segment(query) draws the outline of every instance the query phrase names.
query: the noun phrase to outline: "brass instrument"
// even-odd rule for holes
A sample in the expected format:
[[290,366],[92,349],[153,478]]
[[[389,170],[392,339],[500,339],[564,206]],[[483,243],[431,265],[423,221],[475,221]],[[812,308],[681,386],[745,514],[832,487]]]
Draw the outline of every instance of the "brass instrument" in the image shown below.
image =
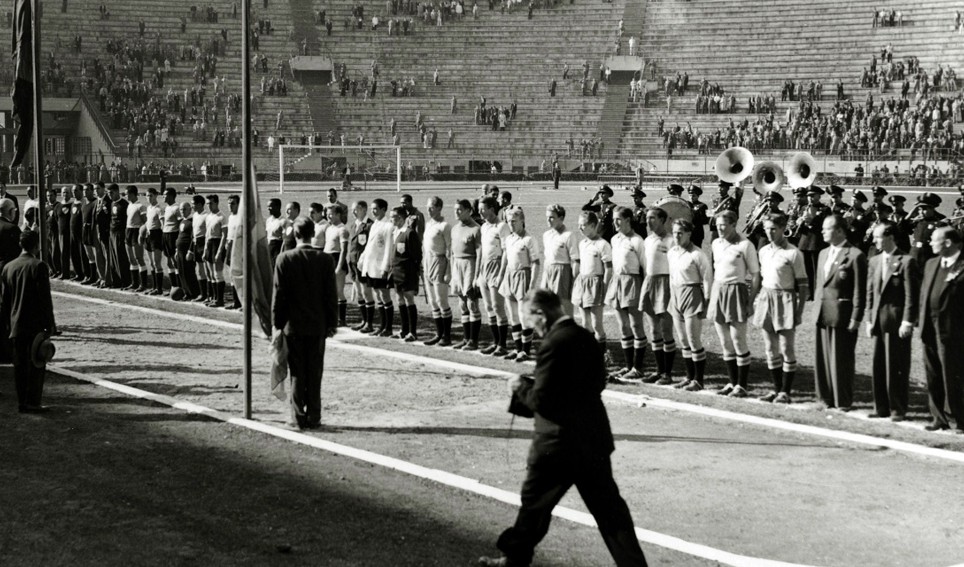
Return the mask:
[[765,200],[757,204],[755,208],[748,217],[744,230],[744,234],[748,236],[752,234],[756,226],[769,212],[771,207],[769,201]]
[[801,152],[793,155],[790,160],[787,171],[786,176],[787,181],[792,188],[808,187],[814,183],[817,174],[816,163],[809,153]]
[[725,209],[729,208],[729,205],[731,205],[734,199],[734,197],[728,195],[728,196],[721,200],[708,216],[711,219],[721,212]]
[[779,191],[786,182],[786,176],[782,168],[774,162],[765,162],[757,165],[754,169],[752,175],[752,182],[755,191],[765,194],[771,191]]
[[790,222],[794,225],[793,231],[790,234],[791,237],[799,237],[805,222],[808,222],[815,217],[814,206],[809,204],[804,209],[802,214]]
[[747,149],[740,147],[733,147],[722,152],[718,157],[715,166],[716,173],[720,181],[732,184],[737,184],[751,175],[754,165],[754,159],[752,153]]

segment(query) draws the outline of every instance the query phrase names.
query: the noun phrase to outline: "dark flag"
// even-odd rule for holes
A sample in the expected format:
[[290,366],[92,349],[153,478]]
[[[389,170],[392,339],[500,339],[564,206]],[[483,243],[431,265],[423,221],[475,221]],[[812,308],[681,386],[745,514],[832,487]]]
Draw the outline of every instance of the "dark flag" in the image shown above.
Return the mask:
[[16,76],[12,94],[13,104],[12,116],[18,123],[18,129],[15,140],[15,154],[11,163],[11,167],[17,167],[23,160],[29,147],[34,126],[33,107],[33,71],[32,66],[33,52],[31,6],[31,0],[16,0],[14,13],[15,17],[13,29],[13,57],[15,61]]
[[249,216],[250,235],[239,229],[232,248],[231,273],[237,290],[243,294],[243,254],[250,254],[248,267],[252,270],[251,293],[254,313],[258,316],[264,334],[268,337],[272,337],[272,318],[271,309],[273,289],[273,269],[267,243],[267,235],[261,210],[255,169],[253,163],[250,170],[251,182],[251,191],[244,191],[238,214]]

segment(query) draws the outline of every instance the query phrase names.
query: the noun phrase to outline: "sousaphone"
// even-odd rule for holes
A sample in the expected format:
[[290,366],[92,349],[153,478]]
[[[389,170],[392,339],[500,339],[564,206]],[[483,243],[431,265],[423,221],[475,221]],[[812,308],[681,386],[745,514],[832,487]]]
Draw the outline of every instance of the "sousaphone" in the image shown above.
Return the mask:
[[754,167],[754,159],[752,153],[748,150],[742,147],[733,147],[722,152],[718,157],[716,161],[715,168],[716,174],[721,181],[732,184],[737,184],[751,175]]
[[793,155],[790,159],[786,175],[787,181],[793,189],[802,188],[806,188],[814,183],[817,174],[816,163],[810,154],[804,152],[800,152]]

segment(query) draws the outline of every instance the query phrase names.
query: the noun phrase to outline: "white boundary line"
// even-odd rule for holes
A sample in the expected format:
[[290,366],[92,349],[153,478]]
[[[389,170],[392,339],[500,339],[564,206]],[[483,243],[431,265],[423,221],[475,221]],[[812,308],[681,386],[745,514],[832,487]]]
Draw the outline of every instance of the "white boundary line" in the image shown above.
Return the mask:
[[[691,413],[737,422],[875,447],[885,447],[893,450],[960,463],[964,463],[964,453],[889,439],[755,416],[692,404],[609,390],[603,390],[604,397],[637,405],[646,404],[654,407]],[[331,338],[327,343],[332,347],[361,353],[393,358],[415,363],[427,364],[471,375],[512,377],[515,373],[429,357],[344,342]],[[57,296],[104,305],[115,306],[144,313],[236,330],[243,329],[240,324],[171,312],[96,298],[59,292],[52,292]]]
[[[518,508],[521,502],[518,494],[484,484],[472,479],[437,469],[428,468],[406,461],[322,439],[318,437],[252,420],[235,417],[201,405],[177,400],[169,396],[149,392],[107,380],[90,377],[74,371],[51,365],[51,372],[89,383],[127,395],[161,404],[190,413],[203,415],[219,421],[390,469],[492,499]],[[640,541],[689,555],[735,567],[808,567],[804,565],[739,555],[653,531],[636,527],[635,532]],[[598,527],[591,514],[558,505],[553,509],[553,515],[584,526]]]

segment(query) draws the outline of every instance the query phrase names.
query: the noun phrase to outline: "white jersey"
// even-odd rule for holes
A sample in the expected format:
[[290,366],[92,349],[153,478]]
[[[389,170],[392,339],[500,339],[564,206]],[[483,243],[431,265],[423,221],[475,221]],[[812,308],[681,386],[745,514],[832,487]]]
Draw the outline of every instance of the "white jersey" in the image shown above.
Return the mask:
[[668,275],[670,272],[670,268],[667,254],[674,245],[674,240],[672,236],[668,234],[660,237],[654,233],[650,233],[644,240],[645,250],[645,273],[650,276],[661,275]]
[[384,218],[374,222],[371,227],[366,247],[359,260],[359,265],[362,271],[362,275],[380,279],[385,278],[390,271],[394,241],[394,225],[390,220]]
[[572,231],[566,230],[559,232],[553,229],[549,229],[543,233],[543,248],[545,256],[545,262],[547,266],[553,264],[570,264],[573,262],[579,261],[580,257],[579,245],[580,239],[578,235]]

